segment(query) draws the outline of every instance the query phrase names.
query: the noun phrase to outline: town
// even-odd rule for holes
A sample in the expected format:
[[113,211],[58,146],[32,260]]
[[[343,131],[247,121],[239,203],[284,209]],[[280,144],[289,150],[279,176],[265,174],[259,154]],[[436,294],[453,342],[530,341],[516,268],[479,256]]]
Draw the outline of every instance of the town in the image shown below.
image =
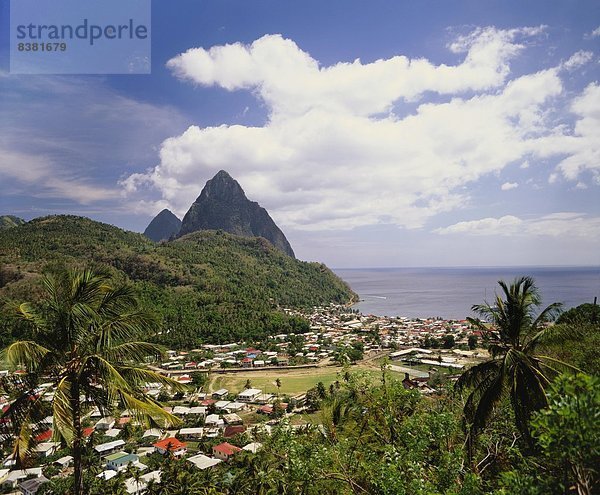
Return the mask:
[[[415,319],[362,315],[344,305],[331,305],[304,312],[285,309],[287,313],[306,318],[310,323],[310,331],[304,334],[279,334],[260,342],[248,343],[206,344],[197,349],[167,351],[162,361],[145,363],[149,368],[177,381],[185,387],[185,392],[171,390],[160,383],[145,383],[144,392],[164,405],[164,409],[179,419],[178,427],[142,427],[131,410],[114,408],[101,411],[97,407],[90,409],[84,419],[84,436],[96,459],[97,478],[108,481],[121,474],[128,494],[143,494],[150,483],[160,480],[161,465],[165,457],[182,458],[200,470],[214,469],[242,452],[253,454],[260,450],[262,438],[276,428],[298,429],[319,426],[318,393],[334,388],[349,370],[375,377],[384,369],[400,378],[405,388],[416,389],[425,394],[437,394],[456,377],[455,373],[487,357],[489,353],[478,347],[479,333],[466,321],[448,321],[437,318]],[[41,422],[47,426],[35,436],[35,458],[30,467],[15,469],[15,461],[9,453],[12,437],[3,435],[3,465],[0,469],[0,488],[3,493],[33,494],[52,477],[71,475],[73,458],[53,436],[53,419],[50,415]],[[39,386],[44,399],[51,402],[53,384],[49,382]],[[2,396],[0,405],[5,411],[10,402],[9,396]],[[19,374],[23,370],[2,370],[1,375]]]

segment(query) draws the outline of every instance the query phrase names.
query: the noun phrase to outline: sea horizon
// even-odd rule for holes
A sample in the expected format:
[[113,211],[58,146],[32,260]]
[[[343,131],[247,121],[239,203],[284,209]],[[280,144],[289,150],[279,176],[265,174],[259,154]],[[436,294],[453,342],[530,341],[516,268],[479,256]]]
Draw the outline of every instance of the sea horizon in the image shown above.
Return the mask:
[[600,297],[600,266],[522,266],[469,267],[406,267],[338,268],[332,269],[359,295],[359,302],[352,306],[363,314],[371,314],[379,316],[396,316],[420,318],[439,317],[446,319],[462,319],[472,315],[471,306],[491,301],[500,288],[497,282],[502,279],[508,282],[519,276],[532,276],[536,282],[542,298],[542,307],[554,302],[561,302],[565,310],[587,302],[593,303],[595,297]]

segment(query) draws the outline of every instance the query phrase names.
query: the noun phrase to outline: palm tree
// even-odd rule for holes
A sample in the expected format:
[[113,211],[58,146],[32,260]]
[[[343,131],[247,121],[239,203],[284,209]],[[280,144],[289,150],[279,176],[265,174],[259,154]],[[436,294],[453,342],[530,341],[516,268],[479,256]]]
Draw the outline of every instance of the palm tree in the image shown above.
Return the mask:
[[276,386],[278,391],[277,394],[278,398],[279,396],[280,390],[282,383],[280,378],[278,377],[275,381]]
[[[161,422],[166,425],[178,422],[176,418],[162,409],[161,405],[140,390],[144,383],[153,382],[180,389],[179,383],[138,365],[150,356],[159,357],[163,350],[156,345],[136,340],[138,335],[149,335],[155,323],[147,313],[139,309],[132,288],[125,286],[112,287],[108,272],[85,269],[70,271],[63,270],[44,276],[45,297],[39,304],[23,303],[15,308],[17,317],[31,324],[34,340],[16,341],[5,350],[5,357],[11,366],[24,368],[25,373],[3,384],[15,399],[2,417],[9,418],[15,440],[13,451],[16,460],[21,465],[29,455],[37,429],[36,420],[41,419],[44,397],[52,392],[50,403],[53,417],[53,435],[71,446],[74,459],[74,493],[78,495],[83,492],[82,464],[83,432],[82,417],[91,407],[98,407],[102,412],[111,410],[118,405],[131,411],[135,419],[143,424]],[[42,382],[52,382],[53,387],[41,389],[37,386]]]
[[474,438],[485,426],[495,407],[503,397],[509,396],[517,427],[527,442],[532,445],[528,422],[532,412],[548,405],[545,390],[550,382],[550,377],[569,366],[552,358],[537,354],[539,345],[559,335],[560,327],[546,325],[560,312],[561,304],[553,303],[536,315],[536,311],[541,305],[541,299],[533,278],[522,277],[514,280],[509,286],[503,281],[498,281],[503,294],[497,295],[493,304],[474,305],[471,309],[483,319],[468,318],[489,342],[490,359],[469,369],[462,374],[456,385],[458,392],[471,387],[463,411],[465,423],[468,428],[468,450],[471,457]]

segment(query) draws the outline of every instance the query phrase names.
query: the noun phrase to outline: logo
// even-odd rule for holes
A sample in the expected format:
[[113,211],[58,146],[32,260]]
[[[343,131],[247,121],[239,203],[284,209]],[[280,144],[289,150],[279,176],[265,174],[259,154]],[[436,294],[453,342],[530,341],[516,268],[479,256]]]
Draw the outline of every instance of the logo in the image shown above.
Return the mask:
[[17,74],[149,74],[151,67],[151,0],[10,0],[10,73]]

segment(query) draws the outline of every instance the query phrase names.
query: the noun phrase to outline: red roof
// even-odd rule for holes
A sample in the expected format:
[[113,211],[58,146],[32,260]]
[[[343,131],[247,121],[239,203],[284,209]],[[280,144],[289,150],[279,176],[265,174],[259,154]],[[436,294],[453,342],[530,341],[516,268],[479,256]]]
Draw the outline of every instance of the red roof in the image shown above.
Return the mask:
[[119,420],[119,425],[124,425],[130,422],[131,421],[131,417],[121,417]]
[[230,425],[225,428],[223,435],[226,438],[230,438],[238,434],[244,433],[246,431],[247,427],[244,425]]
[[226,442],[223,443],[213,447],[213,452],[218,452],[228,456],[234,455],[236,453],[242,450],[242,449],[236,446],[230,444]]
[[186,448],[186,443],[180,441],[176,438],[172,437],[169,437],[153,444],[154,447],[164,450],[173,451],[179,450],[181,448]]
[[52,431],[50,428],[42,433],[36,436],[35,439],[36,442],[44,442],[48,440],[52,437]]
[[203,406],[209,406],[216,403],[216,400],[210,399],[206,399],[199,403]]
[[87,437],[91,436],[95,429],[94,427],[88,427],[83,429],[83,436],[85,437]]
[[273,410],[273,407],[269,405],[264,405],[259,408],[258,408],[257,412],[263,413],[266,414],[271,414]]
[[245,363],[252,362],[252,359],[247,357],[245,358],[243,358],[242,361],[243,362]]

